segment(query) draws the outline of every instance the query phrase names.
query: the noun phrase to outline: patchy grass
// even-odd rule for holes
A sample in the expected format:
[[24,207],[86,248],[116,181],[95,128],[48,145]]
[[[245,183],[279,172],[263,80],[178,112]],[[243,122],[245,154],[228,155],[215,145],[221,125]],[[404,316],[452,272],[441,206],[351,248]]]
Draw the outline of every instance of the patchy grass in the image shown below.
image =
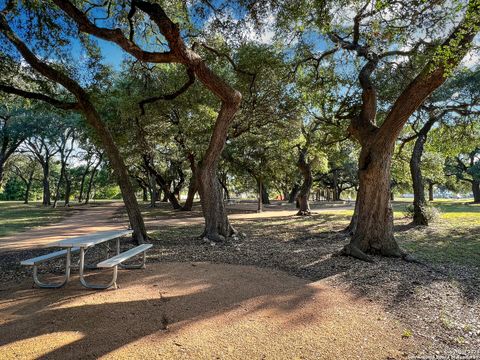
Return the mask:
[[32,227],[44,225],[51,223],[57,222],[64,218],[68,213],[70,209],[66,209],[62,207],[54,209],[50,207],[44,207],[38,203],[34,203],[26,205],[19,202],[0,202],[0,237],[10,235],[27,229]]

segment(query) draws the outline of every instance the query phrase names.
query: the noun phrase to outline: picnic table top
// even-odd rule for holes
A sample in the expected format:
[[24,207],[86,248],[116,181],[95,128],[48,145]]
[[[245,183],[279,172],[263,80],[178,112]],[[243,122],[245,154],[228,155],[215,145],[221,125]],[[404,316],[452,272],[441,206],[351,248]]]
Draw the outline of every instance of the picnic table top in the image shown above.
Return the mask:
[[95,232],[97,233],[87,235],[74,237],[59,241],[54,242],[47,245],[47,247],[56,247],[67,248],[76,247],[87,248],[110,240],[126,235],[131,235],[133,232],[133,230],[114,230],[110,231]]

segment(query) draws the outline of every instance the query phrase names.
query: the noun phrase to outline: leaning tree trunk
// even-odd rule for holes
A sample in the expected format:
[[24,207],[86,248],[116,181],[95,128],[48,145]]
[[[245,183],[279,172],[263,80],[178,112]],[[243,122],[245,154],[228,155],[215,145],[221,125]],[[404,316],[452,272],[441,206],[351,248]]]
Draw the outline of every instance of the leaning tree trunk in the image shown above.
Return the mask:
[[390,194],[390,171],[393,148],[393,144],[389,148],[373,148],[369,146],[362,147],[359,162],[359,187],[355,214],[356,218],[352,237],[350,243],[344,248],[344,252],[349,255],[365,260],[371,260],[365,253],[399,257],[403,255],[395,240],[393,232],[393,212],[389,198]]
[[474,203],[480,203],[480,180],[475,180],[475,178],[472,182],[472,190],[474,198]]
[[411,172],[414,197],[413,205],[414,207],[413,224],[418,225],[428,225],[428,221],[427,217],[425,213],[425,209],[427,205],[425,198],[424,185],[421,168],[421,159],[423,152],[424,144],[426,139],[426,135],[420,133],[415,142],[415,143],[410,162],[410,170]]
[[50,191],[49,174],[49,164],[47,160],[43,165],[43,181],[42,179],[43,185],[43,198],[42,205],[45,206],[50,206],[51,204],[51,195]]
[[197,187],[196,182],[195,175],[193,174],[190,180],[186,201],[181,209],[183,211],[191,211],[193,206],[194,198],[197,191]]
[[297,165],[303,177],[303,182],[300,188],[299,193],[297,197],[299,209],[296,215],[303,216],[307,215],[311,215],[311,211],[309,205],[309,198],[311,189],[313,182],[313,178],[311,170],[311,165],[306,160],[306,153],[303,149],[300,153],[299,160]]

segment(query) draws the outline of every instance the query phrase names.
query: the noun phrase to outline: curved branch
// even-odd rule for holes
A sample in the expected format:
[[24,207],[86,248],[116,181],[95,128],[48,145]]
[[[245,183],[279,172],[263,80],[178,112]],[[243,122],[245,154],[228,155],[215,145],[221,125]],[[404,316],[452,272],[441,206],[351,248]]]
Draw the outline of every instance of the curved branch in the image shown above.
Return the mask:
[[[120,46],[120,47],[140,60],[147,62],[166,63],[178,62],[177,57],[171,51],[167,52],[153,52],[145,51],[130,39],[126,38],[120,29],[110,29],[99,27],[90,21],[86,15],[72,4],[70,1],[62,0],[54,0],[54,3],[61,9],[79,26],[79,30],[105,40],[113,42]],[[132,1],[132,8],[129,19],[133,16],[136,1]],[[133,37],[132,32],[129,36]]]
[[57,108],[65,110],[80,110],[80,106],[78,102],[64,102],[42,94],[34,92],[27,91],[13,87],[8,85],[0,84],[0,91],[11,94],[19,96],[25,98],[39,100],[47,103]]
[[139,102],[139,106],[141,110],[141,115],[145,115],[145,105],[161,100],[173,100],[179,96],[184,93],[194,84],[195,80],[195,75],[193,71],[189,69],[187,69],[188,80],[183,86],[174,92],[169,94],[165,94],[160,96],[151,97],[143,100]]

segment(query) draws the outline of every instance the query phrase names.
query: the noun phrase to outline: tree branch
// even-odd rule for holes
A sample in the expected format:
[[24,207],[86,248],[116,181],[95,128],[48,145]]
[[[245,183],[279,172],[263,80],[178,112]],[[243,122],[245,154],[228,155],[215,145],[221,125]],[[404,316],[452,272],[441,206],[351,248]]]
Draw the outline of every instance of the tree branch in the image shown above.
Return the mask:
[[188,80],[183,86],[174,92],[169,94],[165,94],[160,96],[151,97],[143,100],[139,102],[139,106],[141,110],[141,116],[145,115],[145,105],[161,100],[173,100],[179,96],[184,93],[194,84],[195,80],[195,75],[193,71],[189,69],[187,69]]
[[78,102],[64,102],[42,94],[34,92],[27,91],[13,87],[8,85],[0,84],[0,91],[7,93],[16,95],[25,98],[39,100],[47,103],[57,108],[65,110],[80,110],[80,106]]

